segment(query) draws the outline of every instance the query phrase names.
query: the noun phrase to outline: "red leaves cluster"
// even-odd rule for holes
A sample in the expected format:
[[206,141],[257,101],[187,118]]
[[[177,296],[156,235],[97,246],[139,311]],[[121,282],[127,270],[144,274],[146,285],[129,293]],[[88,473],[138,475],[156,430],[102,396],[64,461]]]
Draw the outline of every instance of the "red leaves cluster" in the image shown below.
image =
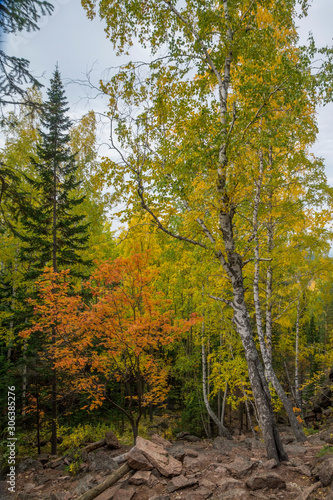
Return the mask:
[[70,375],[77,390],[87,392],[92,400],[92,407],[102,402],[106,385],[111,378],[125,384],[136,383],[143,389],[134,392],[130,398],[140,398],[140,404],[163,402],[167,393],[167,380],[168,370],[164,361],[163,350],[198,321],[195,315],[188,320],[177,320],[171,308],[171,303],[156,287],[157,270],[149,266],[149,254],[135,254],[127,258],[119,258],[112,262],[104,262],[95,271],[88,282],[84,286],[92,297],[89,304],[85,303],[81,295],[70,293],[68,271],[53,273],[52,269],[46,269],[43,276],[37,283],[40,299],[34,303],[36,316],[34,326],[21,334],[26,336],[38,331],[43,331],[51,336],[52,326],[56,331],[56,341],[48,350],[57,369]]

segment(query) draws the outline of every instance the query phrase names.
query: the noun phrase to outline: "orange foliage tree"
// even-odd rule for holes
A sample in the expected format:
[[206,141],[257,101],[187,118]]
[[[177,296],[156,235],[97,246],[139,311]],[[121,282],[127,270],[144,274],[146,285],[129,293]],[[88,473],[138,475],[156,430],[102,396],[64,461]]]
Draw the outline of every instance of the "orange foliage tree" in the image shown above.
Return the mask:
[[[170,307],[171,303],[155,286],[158,270],[149,265],[149,253],[141,254],[137,253],[127,258],[118,258],[112,262],[103,262],[95,271],[88,282],[84,285],[91,298],[90,303],[86,304],[80,295],[69,294],[68,271],[56,273],[48,268],[37,283],[40,297],[35,303],[35,324],[23,334],[28,335],[35,331],[50,331],[56,329],[56,343],[48,350],[58,371],[69,373],[75,390],[87,393],[91,402],[90,409],[97,407],[106,399],[115,407],[126,415],[131,425],[135,440],[138,433],[138,427],[145,405],[164,403],[168,392],[168,365],[166,361],[168,347],[194,324],[200,320],[196,315],[192,315],[188,320],[176,319],[174,312]],[[116,402],[110,387],[112,380],[122,384],[126,393],[125,404],[121,406]]]

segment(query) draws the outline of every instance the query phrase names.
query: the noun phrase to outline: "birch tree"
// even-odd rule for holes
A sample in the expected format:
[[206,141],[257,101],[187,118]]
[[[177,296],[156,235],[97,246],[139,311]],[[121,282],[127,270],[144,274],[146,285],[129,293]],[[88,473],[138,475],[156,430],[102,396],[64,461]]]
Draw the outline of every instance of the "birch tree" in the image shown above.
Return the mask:
[[[234,324],[243,344],[253,394],[268,457],[278,461],[287,459],[274,419],[269,388],[260,357],[255,344],[249,312],[249,294],[244,282],[246,265],[255,259],[252,221],[248,217],[248,211],[255,194],[255,189],[249,178],[251,163],[249,152],[254,139],[258,150],[268,145],[272,132],[268,125],[263,134],[258,134],[258,127],[261,122],[279,114],[287,119],[290,106],[299,107],[300,113],[312,97],[308,94],[312,87],[311,76],[296,47],[297,35],[294,23],[295,1],[288,2],[240,0],[235,2],[228,0],[192,1],[180,2],[168,0],[133,0],[125,4],[121,1],[99,2],[99,16],[106,21],[106,33],[120,54],[136,41],[151,49],[151,61],[148,65],[130,63],[109,81],[102,84],[102,89],[109,97],[109,112],[112,128],[111,146],[119,153],[119,161],[104,160],[114,174],[117,200],[127,200],[127,211],[142,209],[150,214],[151,220],[159,229],[177,240],[202,248],[205,259],[216,259],[229,283],[226,295],[217,298],[232,308]],[[84,0],[89,18],[94,16],[97,0]],[[284,140],[299,142],[290,133]]]

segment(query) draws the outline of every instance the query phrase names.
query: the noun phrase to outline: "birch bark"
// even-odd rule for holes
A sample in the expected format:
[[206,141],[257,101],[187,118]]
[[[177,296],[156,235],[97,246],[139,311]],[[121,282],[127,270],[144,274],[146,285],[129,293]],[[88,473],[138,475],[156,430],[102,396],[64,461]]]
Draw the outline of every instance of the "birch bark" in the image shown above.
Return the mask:
[[259,290],[260,268],[260,255],[258,229],[258,214],[261,194],[261,190],[263,177],[264,163],[262,151],[259,151],[259,174],[256,188],[256,192],[254,201],[253,220],[253,232],[255,244],[255,270],[253,284],[253,289],[255,309],[256,323],[261,352],[264,364],[266,375],[268,379],[272,384],[278,395],[287,413],[289,421],[291,425],[297,441],[302,442],[306,441],[306,437],[301,427],[293,410],[292,405],[278,379],[274,371],[271,360],[271,354],[267,348],[263,328]]

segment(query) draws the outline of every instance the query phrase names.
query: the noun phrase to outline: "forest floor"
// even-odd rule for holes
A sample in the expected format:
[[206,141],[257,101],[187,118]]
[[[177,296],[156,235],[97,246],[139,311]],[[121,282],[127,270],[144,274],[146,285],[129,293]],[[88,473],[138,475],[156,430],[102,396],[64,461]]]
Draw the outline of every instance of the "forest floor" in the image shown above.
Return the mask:
[[[324,499],[333,500],[333,448],[328,447],[333,435],[333,426],[312,436],[303,444],[296,443],[290,429],[285,426],[281,431],[281,437],[290,460],[277,466],[275,462],[266,460],[264,444],[259,440],[255,440],[251,435],[240,435],[232,441],[219,437],[214,440],[200,439],[186,434],[183,439],[169,443],[161,439],[157,443],[165,446],[165,455],[173,457],[182,463],[181,474],[168,477],[161,474],[157,468],[147,471],[143,470],[131,471],[114,485],[96,497],[96,500],[199,500],[203,499],[230,500],[276,499],[283,500],[292,499],[305,500]],[[17,468],[15,493],[9,493],[5,481],[1,482],[2,491],[1,500],[35,500],[39,499],[58,500],[75,500],[92,488],[106,479],[119,466],[113,458],[128,451],[130,447],[122,447],[117,450],[110,450],[106,446],[88,454],[85,461],[81,464],[79,473],[73,477],[68,474],[65,459],[51,466],[46,464],[50,458],[43,456],[38,459],[27,458],[21,461]]]

